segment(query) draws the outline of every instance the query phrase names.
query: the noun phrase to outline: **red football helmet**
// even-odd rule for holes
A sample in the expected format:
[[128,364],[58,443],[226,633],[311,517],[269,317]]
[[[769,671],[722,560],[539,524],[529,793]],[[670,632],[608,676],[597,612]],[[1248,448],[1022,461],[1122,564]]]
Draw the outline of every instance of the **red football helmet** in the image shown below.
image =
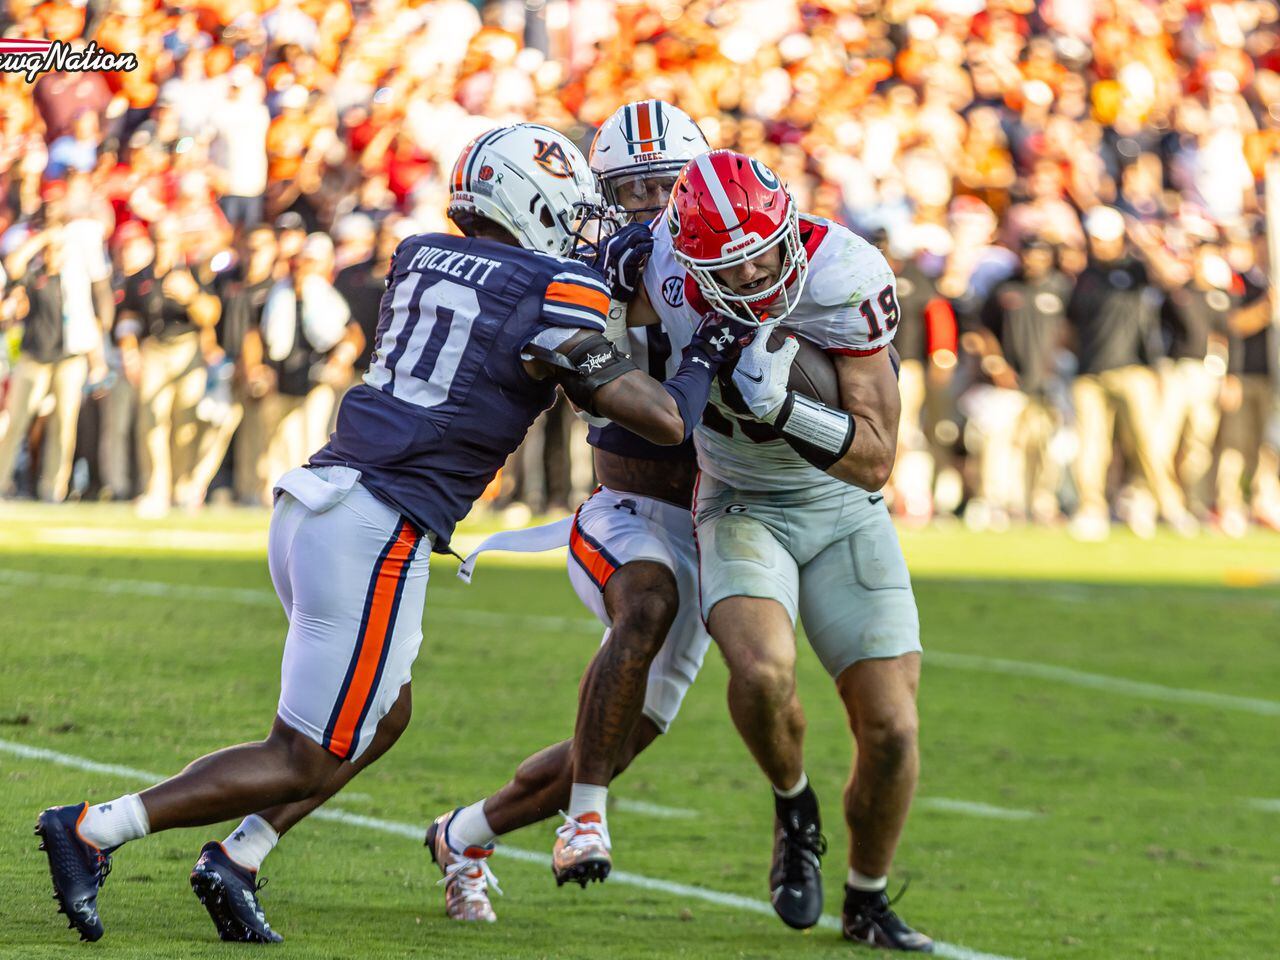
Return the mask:
[[[694,279],[705,300],[717,311],[757,324],[783,319],[796,308],[807,276],[808,259],[800,238],[798,208],[776,174],[762,163],[732,150],[716,150],[693,159],[685,166],[673,187],[666,215],[676,258]],[[782,262],[778,280],[763,290],[749,295],[737,295],[717,278],[716,272],[745,262],[781,244]]]

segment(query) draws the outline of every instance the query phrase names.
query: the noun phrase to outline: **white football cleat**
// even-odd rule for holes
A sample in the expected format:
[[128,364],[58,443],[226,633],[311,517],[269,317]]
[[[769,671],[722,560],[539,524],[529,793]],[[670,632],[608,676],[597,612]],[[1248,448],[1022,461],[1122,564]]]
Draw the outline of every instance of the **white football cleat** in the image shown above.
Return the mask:
[[467,922],[495,922],[497,918],[489,898],[488,891],[490,885],[498,894],[503,893],[487,861],[495,848],[491,845],[485,847],[471,846],[459,854],[449,847],[446,838],[448,824],[458,811],[454,810],[437,818],[428,830],[426,842],[434,862],[442,869],[443,877],[436,884],[445,886],[446,914],[450,919]]
[[552,869],[558,886],[570,881],[577,881],[584,889],[589,881],[605,881],[612,867],[609,837],[599,814],[590,811],[575,818],[564,813],[565,823],[556,830],[557,838],[553,852]]

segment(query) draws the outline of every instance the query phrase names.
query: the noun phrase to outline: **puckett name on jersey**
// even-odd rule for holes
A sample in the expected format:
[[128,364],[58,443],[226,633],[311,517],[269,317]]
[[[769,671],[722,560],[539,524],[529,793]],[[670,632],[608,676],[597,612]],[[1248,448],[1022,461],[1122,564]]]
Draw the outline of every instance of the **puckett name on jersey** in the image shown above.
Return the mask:
[[474,254],[427,245],[423,245],[413,255],[406,267],[409,271],[427,270],[472,282],[484,286],[495,269],[502,266],[501,261]]
[[359,469],[363,485],[418,526],[437,535],[435,550],[444,550],[455,526],[524,437],[533,420],[555,400],[555,380],[534,380],[524,368],[520,355],[533,339],[547,337],[558,343],[578,329],[603,333],[609,294],[601,277],[582,264],[487,239],[428,234],[405,239],[393,257],[375,340],[375,353],[363,383],[348,392],[339,410],[337,428],[327,445],[311,458],[312,465],[341,464]]

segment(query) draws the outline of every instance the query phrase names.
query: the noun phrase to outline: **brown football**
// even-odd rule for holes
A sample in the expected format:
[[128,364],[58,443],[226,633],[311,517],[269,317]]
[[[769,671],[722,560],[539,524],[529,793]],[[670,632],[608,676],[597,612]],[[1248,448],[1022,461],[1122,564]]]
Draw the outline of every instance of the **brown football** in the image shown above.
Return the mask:
[[786,336],[794,336],[799,343],[799,348],[790,370],[788,389],[799,393],[826,405],[840,408],[840,398],[838,381],[834,365],[829,356],[817,345],[803,336],[780,327],[775,327],[769,338],[768,345],[771,350],[778,350]]

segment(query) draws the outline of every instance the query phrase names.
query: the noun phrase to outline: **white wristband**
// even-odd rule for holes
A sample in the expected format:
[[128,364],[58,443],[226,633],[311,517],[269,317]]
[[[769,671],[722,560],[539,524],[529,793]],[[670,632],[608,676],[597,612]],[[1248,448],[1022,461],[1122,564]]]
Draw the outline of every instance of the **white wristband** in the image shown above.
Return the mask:
[[823,405],[804,395],[792,392],[789,404],[783,403],[784,415],[780,415],[775,425],[783,434],[804,442],[838,457],[847,451],[852,433],[852,420],[846,412]]

